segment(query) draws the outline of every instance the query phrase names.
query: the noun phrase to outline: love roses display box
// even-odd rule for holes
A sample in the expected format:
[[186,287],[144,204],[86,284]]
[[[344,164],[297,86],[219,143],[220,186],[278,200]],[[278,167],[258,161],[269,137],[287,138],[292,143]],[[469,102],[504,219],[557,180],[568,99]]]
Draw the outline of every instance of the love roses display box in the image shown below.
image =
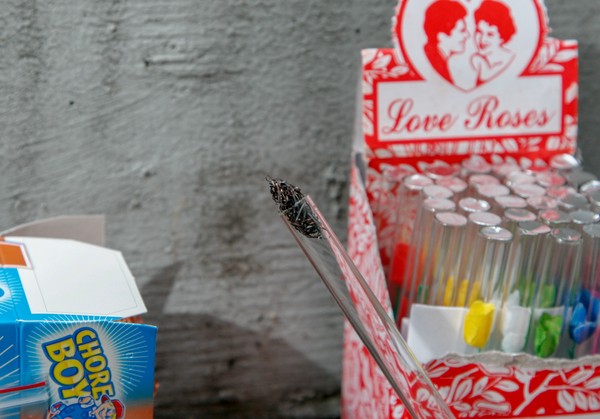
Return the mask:
[[148,419],[153,417],[154,365],[156,342],[156,327],[132,322],[146,310],[135,282],[120,252],[103,247],[104,218],[100,216],[60,217],[20,226],[0,234],[0,418],[79,418],[110,419],[121,418]]
[[[384,273],[390,265],[390,255],[386,253],[394,236],[394,225],[388,221],[396,209],[394,199],[383,192],[383,178],[391,173],[413,173],[438,162],[455,164],[475,154],[495,163],[510,162],[528,168],[544,167],[554,155],[575,153],[578,115],[577,42],[550,39],[545,6],[542,0],[400,0],[392,23],[394,48],[364,50],[357,124],[352,165],[348,241],[348,252],[383,307],[391,314],[391,305]],[[424,367],[455,417],[600,417],[600,357],[594,356],[573,360],[541,359],[521,354],[488,353],[469,356],[449,354],[428,361]],[[397,418],[410,417],[354,330],[347,324],[345,328],[342,390],[344,418]],[[440,417],[440,413],[432,408],[428,393],[416,386],[410,397],[422,417]],[[423,333],[436,334],[435,329]]]

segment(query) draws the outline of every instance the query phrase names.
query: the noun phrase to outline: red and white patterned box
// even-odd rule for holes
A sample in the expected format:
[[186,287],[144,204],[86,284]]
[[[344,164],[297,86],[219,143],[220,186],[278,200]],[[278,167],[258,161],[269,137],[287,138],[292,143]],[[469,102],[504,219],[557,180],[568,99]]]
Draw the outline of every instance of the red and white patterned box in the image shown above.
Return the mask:
[[[544,165],[554,154],[575,153],[578,115],[577,42],[550,39],[544,0],[400,0],[393,21],[394,49],[372,49],[363,51],[361,118],[358,122],[355,146],[357,157],[352,164],[348,243],[349,254],[384,307],[391,313],[384,271],[391,257],[385,252],[393,235],[393,226],[386,224],[392,207],[380,190],[383,170],[391,168],[418,172],[425,165],[440,161],[454,164],[476,153],[493,162],[513,161],[525,166]],[[466,357],[452,355],[428,362],[425,367],[431,379],[456,417],[600,417],[600,356],[594,356],[572,361],[493,353]],[[350,326],[345,326],[342,396],[344,418],[403,418],[409,416],[366,348]],[[422,417],[439,417],[428,405],[429,393],[416,387],[410,397],[420,404]]]

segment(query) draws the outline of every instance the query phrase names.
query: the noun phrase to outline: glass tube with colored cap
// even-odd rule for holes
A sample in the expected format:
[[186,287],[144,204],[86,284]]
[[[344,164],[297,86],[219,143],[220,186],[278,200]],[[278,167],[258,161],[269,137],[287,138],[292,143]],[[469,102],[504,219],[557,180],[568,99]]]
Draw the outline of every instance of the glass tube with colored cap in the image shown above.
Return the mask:
[[528,338],[528,351],[540,357],[545,358],[559,354],[559,347],[563,347],[560,352],[566,355],[565,320],[571,303],[574,286],[579,276],[581,258],[582,240],[580,232],[567,228],[554,228],[550,233],[541,263],[537,280],[536,291],[533,301],[533,319]]
[[398,212],[393,243],[391,251],[391,267],[388,274],[390,285],[392,288],[401,286],[405,269],[407,253],[413,230],[416,220],[419,208],[423,198],[422,191],[424,187],[434,184],[431,179],[421,174],[414,174],[404,178],[403,182],[400,188],[397,211]]
[[386,167],[382,172],[382,175],[379,181],[379,195],[373,210],[376,227],[378,234],[378,242],[380,250],[384,272],[388,278],[389,274],[393,252],[394,241],[398,231],[397,227],[400,221],[399,218],[403,214],[398,210],[399,206],[399,202],[403,202],[409,193],[404,185],[404,179],[414,174],[403,168]]
[[502,307],[502,336],[500,348],[503,352],[518,353],[525,349],[531,317],[531,309],[536,287],[535,274],[538,269],[545,239],[551,230],[547,225],[537,221],[527,221],[518,224],[508,262],[509,268],[508,279],[505,284]]
[[481,282],[480,298],[474,300],[465,316],[463,326],[463,336],[466,343],[481,350],[485,348],[494,349],[498,345],[493,338],[495,323],[495,318],[500,307],[504,282],[506,276],[507,260],[513,236],[509,230],[501,227],[484,227],[479,231],[478,240],[483,249],[480,262],[473,279]]
[[461,255],[458,277],[460,281],[458,285],[458,291],[455,300],[452,305],[459,307],[464,307],[468,308],[480,296],[481,282],[475,279],[475,273],[481,261],[481,254],[483,248],[478,241],[479,232],[482,228],[487,227],[499,226],[502,221],[501,217],[493,213],[487,212],[476,212],[468,215],[464,243],[464,249]]
[[568,325],[569,336],[576,346],[575,351],[575,357],[583,356],[598,353],[598,325],[600,306],[600,223],[583,226],[583,250],[581,268],[581,284],[575,296]]

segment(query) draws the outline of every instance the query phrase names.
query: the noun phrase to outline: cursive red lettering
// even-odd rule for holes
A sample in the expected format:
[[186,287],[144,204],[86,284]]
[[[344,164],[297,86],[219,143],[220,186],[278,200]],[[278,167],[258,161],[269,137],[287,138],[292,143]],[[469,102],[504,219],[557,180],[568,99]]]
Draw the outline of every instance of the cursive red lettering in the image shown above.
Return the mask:
[[401,132],[402,130],[401,124],[404,118],[409,114],[412,109],[414,103],[412,99],[398,99],[391,102],[388,108],[388,115],[394,122],[392,127],[383,127],[382,130],[384,134],[389,134],[393,132]]
[[529,111],[525,116],[523,120],[523,122],[526,127],[530,128],[536,125],[538,116],[536,112],[534,111]]
[[470,118],[465,119],[464,125],[466,129],[473,130],[484,128],[492,128],[493,122],[493,117],[492,113],[498,108],[498,100],[495,96],[486,95],[475,99],[467,106],[467,113]]
[[505,111],[504,111],[499,114],[499,115],[496,121],[496,124],[498,128],[505,128],[509,126],[514,125],[511,120],[511,116],[509,112]]
[[555,114],[554,112],[548,114],[544,109],[540,114],[537,122],[539,126],[543,126],[547,124],[550,120],[552,120]]
[[413,113],[414,101],[411,99],[398,99],[391,102],[388,108],[388,117],[394,122],[389,126],[383,126],[381,131],[385,134],[406,132],[411,134],[420,132],[425,133],[431,133],[436,131],[443,132],[450,130],[458,118],[449,113],[439,114],[428,114],[422,115]]
[[470,130],[481,130],[486,129],[495,130],[511,128],[519,129],[526,128],[545,127],[553,117],[553,114],[548,114],[547,110],[537,110],[533,109],[525,111],[518,109],[501,109],[498,97],[487,95],[474,99],[467,107],[468,118],[464,119],[464,128]]

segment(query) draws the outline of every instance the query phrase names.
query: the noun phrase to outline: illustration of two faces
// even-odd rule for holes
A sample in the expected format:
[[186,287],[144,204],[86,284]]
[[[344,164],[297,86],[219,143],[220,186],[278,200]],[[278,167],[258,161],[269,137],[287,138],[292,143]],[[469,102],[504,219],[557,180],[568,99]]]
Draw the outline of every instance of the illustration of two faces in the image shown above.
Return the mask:
[[[428,7],[425,13],[424,28],[427,38],[427,42],[424,47],[425,54],[433,67],[444,79],[461,88],[467,90],[480,85],[494,78],[503,72],[513,61],[515,53],[505,46],[510,41],[517,31],[509,7],[498,0],[483,0],[479,6],[472,14],[475,30],[473,35],[469,33],[467,19],[470,15],[466,7],[457,0],[437,0]],[[468,52],[467,43],[470,39],[476,48]]]

